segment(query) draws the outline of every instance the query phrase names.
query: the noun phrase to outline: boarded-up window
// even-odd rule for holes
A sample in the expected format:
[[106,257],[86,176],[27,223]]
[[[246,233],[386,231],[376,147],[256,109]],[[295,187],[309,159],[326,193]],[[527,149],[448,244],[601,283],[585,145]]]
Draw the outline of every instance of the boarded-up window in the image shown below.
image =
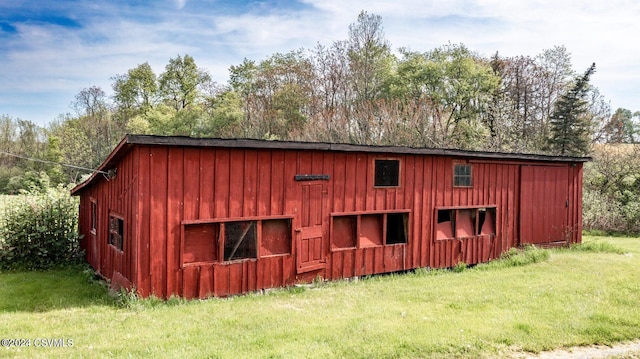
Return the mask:
[[332,248],[338,249],[349,248],[356,248],[356,243],[357,235],[356,231],[357,217],[355,216],[337,216],[333,218],[333,231],[332,238],[331,242]]
[[121,218],[114,215],[109,215],[109,233],[108,240],[109,244],[121,251],[123,250],[124,232],[124,220]]
[[473,183],[472,178],[472,166],[469,164],[454,164],[454,170],[453,185],[456,187],[472,187]]
[[463,209],[457,211],[455,225],[456,231],[455,229],[456,238],[461,238],[474,236],[475,232],[474,228],[475,226],[475,217],[476,209]]
[[361,215],[360,236],[360,247],[364,247],[379,246],[383,244],[383,214],[373,214],[369,215]]
[[377,187],[397,187],[399,184],[399,160],[378,160],[378,158],[375,162],[375,178],[374,185]]
[[96,233],[97,227],[97,203],[93,198],[90,202],[91,210],[91,232]]
[[265,256],[288,254],[291,252],[291,219],[274,219],[272,220],[266,220],[262,221],[262,231],[260,255]]
[[404,213],[388,213],[387,216],[387,225],[386,240],[386,244],[398,244],[407,243],[408,214]]
[[256,221],[240,221],[236,222],[226,222],[224,225],[224,260],[228,261],[240,259],[253,258],[257,258],[257,236]]
[[208,262],[218,261],[217,247],[219,232],[219,224],[215,223],[205,223],[203,224],[195,224],[185,225],[184,232],[184,242],[183,263]]

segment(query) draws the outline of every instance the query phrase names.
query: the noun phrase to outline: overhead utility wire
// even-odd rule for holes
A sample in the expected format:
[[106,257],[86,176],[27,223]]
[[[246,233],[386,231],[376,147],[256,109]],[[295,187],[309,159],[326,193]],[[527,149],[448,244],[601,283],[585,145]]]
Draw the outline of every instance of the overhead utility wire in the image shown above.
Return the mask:
[[0,151],[0,154],[32,161],[51,164],[77,169],[100,173],[104,175],[109,175],[109,173],[107,172],[93,169],[79,166],[77,166],[66,164],[59,163],[52,161],[45,160],[18,155],[3,151]]

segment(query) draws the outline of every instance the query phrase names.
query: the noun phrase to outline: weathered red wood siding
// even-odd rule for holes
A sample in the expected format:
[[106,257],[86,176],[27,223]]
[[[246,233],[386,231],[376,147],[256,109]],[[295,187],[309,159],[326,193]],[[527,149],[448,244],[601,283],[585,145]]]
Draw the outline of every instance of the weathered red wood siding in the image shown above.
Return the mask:
[[222,296],[293,284],[295,280],[295,259],[293,254],[277,255],[239,261],[185,264],[181,260],[181,232],[183,224],[196,222],[209,223],[229,219],[282,217],[286,214],[293,218],[298,209],[297,192],[289,190],[287,184],[293,180],[297,159],[294,152],[243,150],[219,148],[192,148],[153,146],[141,146],[140,151],[140,171],[150,173],[149,178],[140,179],[140,195],[139,209],[143,214],[140,218],[140,239],[140,247],[138,289],[142,295],[153,294],[160,297],[177,295],[189,298],[213,295]]
[[[143,297],[151,294],[164,298],[174,295],[190,298],[230,295],[313,280],[317,277],[336,279],[424,267],[441,268],[454,266],[461,261],[470,264],[485,262],[520,244],[553,242],[558,238],[539,238],[535,222],[541,213],[532,213],[529,204],[541,196],[559,196],[558,188],[563,188],[570,203],[562,223],[568,223],[569,242],[580,242],[581,223],[582,164],[511,161],[433,155],[311,150],[136,145],[119,160],[117,176],[109,181],[101,180],[82,190],[80,227],[89,263],[105,277],[136,288]],[[257,258],[227,261],[220,260],[224,249],[214,237],[223,222],[247,220],[259,222],[269,220],[290,221],[291,244],[271,248],[275,253],[257,248]],[[484,211],[488,208],[495,217],[495,231],[489,234],[436,239],[437,211]],[[375,187],[375,159],[400,160],[399,186],[395,187]],[[107,244],[109,211],[122,215],[125,221],[125,246],[122,252]],[[406,216],[407,243],[385,244],[380,229],[388,226],[390,217],[404,220]],[[470,164],[473,170],[473,186],[453,187],[453,175],[455,163]],[[90,207],[92,198],[98,205],[98,230],[93,245],[90,232]],[[185,231],[194,236],[189,252],[185,254]],[[334,239],[336,233],[357,237],[353,244],[344,238]],[[309,180],[295,180],[296,175],[323,175]],[[274,222],[276,236],[283,231],[282,222]],[[527,217],[521,220],[523,208]],[[208,235],[215,243],[207,242]]]
[[579,195],[581,191],[582,165],[566,166],[521,166],[521,184],[522,188],[521,197],[522,203],[520,215],[520,236],[522,244],[532,244],[539,245],[576,243],[580,239],[576,236],[581,232],[581,199]]
[[[79,232],[83,235],[81,246],[85,251],[85,256],[88,262],[100,275],[111,280],[114,286],[118,287],[131,288],[136,278],[136,257],[139,249],[136,242],[138,230],[136,218],[137,214],[138,183],[137,152],[133,151],[119,162],[116,175],[108,180],[102,180],[84,191],[80,203]],[[108,243],[109,233],[109,217],[111,213],[121,217],[124,221],[123,250],[121,251]],[[95,202],[97,223],[95,233],[91,229],[91,202]]]

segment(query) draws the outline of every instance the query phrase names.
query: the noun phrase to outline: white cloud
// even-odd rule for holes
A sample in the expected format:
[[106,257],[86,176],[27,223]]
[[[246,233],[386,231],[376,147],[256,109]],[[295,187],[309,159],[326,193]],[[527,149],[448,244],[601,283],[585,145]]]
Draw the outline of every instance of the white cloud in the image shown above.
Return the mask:
[[[635,95],[640,88],[640,49],[635,44],[635,36],[639,35],[640,2],[633,0],[543,0],[533,1],[465,0],[442,1],[428,0],[383,1],[305,0],[302,8],[264,8],[248,12],[223,12],[221,3],[201,3],[183,0],[171,0],[169,9],[154,5],[143,8],[105,2],[92,3],[70,15],[80,23],[80,27],[65,27],[34,22],[14,23],[17,33],[0,39],[0,98],[0,113],[23,111],[8,102],[19,103],[17,93],[34,103],[46,93],[69,98],[62,104],[51,104],[52,113],[42,109],[38,122],[45,123],[54,118],[81,88],[97,85],[108,91],[111,77],[147,61],[157,73],[161,73],[169,58],[182,54],[190,54],[219,81],[226,81],[229,66],[239,64],[244,57],[261,60],[276,52],[286,52],[303,47],[310,49],[318,42],[325,44],[348,38],[348,25],[355,22],[361,9],[382,16],[385,32],[394,49],[404,46],[416,51],[427,51],[448,42],[463,43],[469,48],[488,57],[498,50],[502,56],[528,55],[533,56],[556,45],[564,45],[573,56],[574,70],[583,72],[592,62],[596,62],[598,69],[592,80],[604,96],[611,99],[613,105],[638,110],[640,105]],[[75,11],[64,4],[66,11]],[[6,101],[10,93],[13,101]],[[192,9],[199,6],[197,14]]]
[[183,9],[185,7],[187,0],[175,0],[177,7],[179,10]]

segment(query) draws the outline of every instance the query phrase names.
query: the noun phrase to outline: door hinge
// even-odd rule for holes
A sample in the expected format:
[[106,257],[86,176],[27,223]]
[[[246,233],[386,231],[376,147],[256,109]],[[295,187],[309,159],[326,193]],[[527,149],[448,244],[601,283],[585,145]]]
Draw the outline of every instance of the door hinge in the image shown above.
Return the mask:
[[569,208],[569,200],[566,200],[566,208]]

